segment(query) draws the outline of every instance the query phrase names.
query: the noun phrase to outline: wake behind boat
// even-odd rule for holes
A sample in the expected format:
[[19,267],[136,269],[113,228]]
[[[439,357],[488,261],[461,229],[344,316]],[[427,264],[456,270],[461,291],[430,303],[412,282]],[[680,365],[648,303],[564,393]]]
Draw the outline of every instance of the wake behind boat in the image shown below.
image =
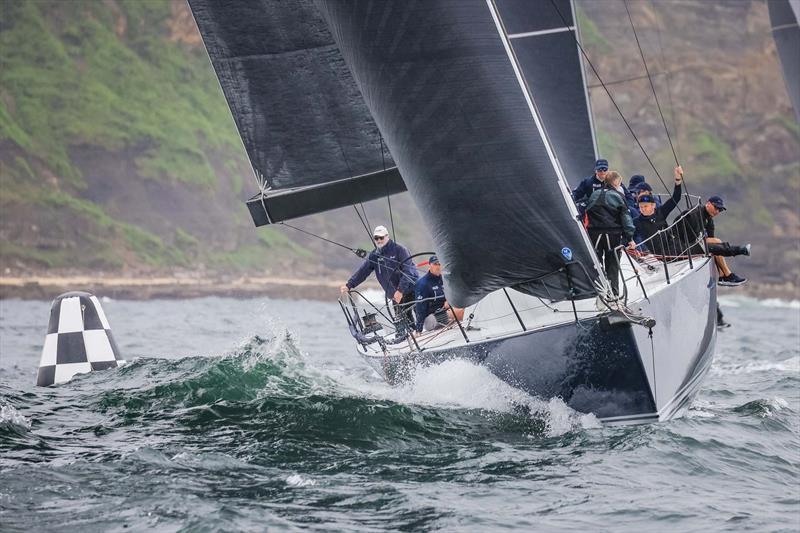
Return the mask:
[[[703,206],[689,199],[677,222],[656,237],[671,237],[684,245],[670,256],[627,256],[622,265],[623,295],[617,298],[571,199],[567,176],[578,178],[599,159],[573,5],[569,0],[529,3],[509,0],[364,3],[325,1],[219,3],[207,0],[189,2],[254,169],[260,190],[247,204],[257,227],[408,191],[420,211],[441,260],[447,302],[466,310],[464,320],[417,338],[387,308],[352,299],[340,302],[360,352],[390,383],[408,377],[415,367],[458,357],[480,363],[511,384],[543,397],[560,396],[578,411],[593,412],[607,422],[638,422],[672,418],[691,400],[711,362],[716,332],[716,270],[705,249],[703,230],[690,220]],[[367,252],[352,248],[363,259]]]

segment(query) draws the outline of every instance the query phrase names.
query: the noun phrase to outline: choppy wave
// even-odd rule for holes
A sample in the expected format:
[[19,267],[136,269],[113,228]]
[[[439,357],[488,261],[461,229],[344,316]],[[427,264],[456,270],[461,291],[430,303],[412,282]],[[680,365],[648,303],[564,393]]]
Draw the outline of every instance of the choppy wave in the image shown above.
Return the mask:
[[769,308],[782,308],[800,310],[800,300],[794,299],[787,299],[773,298],[761,299],[745,296],[734,295],[732,296],[720,296],[719,301],[723,307],[736,307],[759,306]]
[[[0,500],[8,509],[3,526],[11,530],[89,529],[222,530],[304,529],[385,530],[603,529],[612,520],[617,530],[665,529],[711,529],[730,520],[752,530],[792,530],[800,502],[784,490],[796,481],[800,372],[795,314],[752,300],[735,300],[729,314],[734,327],[719,335],[717,357],[696,401],[682,420],[635,427],[599,427],[596,418],[571,411],[559,398],[535,398],[509,386],[481,366],[458,360],[415,371],[415,379],[395,388],[384,383],[347,347],[336,345],[342,337],[327,321],[340,311],[332,305],[319,316],[310,316],[307,303],[271,302],[257,303],[215,299],[196,302],[119,302],[118,339],[125,343],[124,320],[142,339],[125,353],[132,362],[123,368],[83,375],[59,387],[37,388],[30,384],[38,355],[25,352],[41,340],[41,328],[24,329],[24,321],[0,331],[18,335],[12,369],[0,367],[0,437]],[[295,337],[271,321],[277,309],[286,317],[296,314]],[[46,303],[29,312],[46,322]],[[170,316],[177,317],[167,328],[160,323]],[[231,349],[231,339],[245,339]]]
[[773,372],[775,371],[792,375],[800,375],[800,356],[795,356],[779,361],[771,361],[757,360],[745,362],[727,361],[716,361],[711,370],[712,374],[723,375],[727,374],[731,375],[756,373],[763,372]]
[[776,397],[769,399],[760,399],[751,401],[735,408],[734,411],[741,414],[752,415],[765,418],[773,417],[778,413],[790,409],[789,402],[781,397]]
[[27,418],[19,413],[13,406],[2,403],[2,399],[0,399],[0,434],[7,431],[16,433],[29,431],[32,425],[31,421]]

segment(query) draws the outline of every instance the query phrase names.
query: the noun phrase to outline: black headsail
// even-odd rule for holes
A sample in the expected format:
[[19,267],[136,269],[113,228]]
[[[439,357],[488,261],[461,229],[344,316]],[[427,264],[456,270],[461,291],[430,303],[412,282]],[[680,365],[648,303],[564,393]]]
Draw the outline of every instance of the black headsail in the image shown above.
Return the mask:
[[262,191],[247,203],[256,225],[268,224],[377,198],[406,190],[405,186],[352,77],[322,17],[311,0],[226,0],[188,0]]
[[[594,265],[596,260],[570,200],[564,177],[512,48],[497,4],[473,0],[381,2],[320,0],[318,4],[372,114],[378,124],[432,236],[444,265],[448,300],[459,306],[471,304],[493,290],[512,285],[532,294],[553,299],[593,295],[592,283],[599,275]],[[550,2],[528,2],[531,10],[548,7]],[[593,152],[591,145],[580,152]]]
[[582,58],[576,42],[577,29],[572,0],[496,0],[496,5],[513,49],[544,124],[548,136],[567,180],[574,183],[593,172],[597,149],[588,94],[586,88]]
[[768,5],[772,31],[782,66],[784,78],[789,96],[794,109],[798,123],[800,123],[800,27],[797,22],[800,18],[800,0],[769,0]]

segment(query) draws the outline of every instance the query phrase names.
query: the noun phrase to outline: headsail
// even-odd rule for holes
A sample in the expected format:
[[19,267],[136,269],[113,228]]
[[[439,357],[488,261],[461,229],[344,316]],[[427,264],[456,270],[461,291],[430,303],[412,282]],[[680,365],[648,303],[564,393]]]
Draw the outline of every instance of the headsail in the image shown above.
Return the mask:
[[588,95],[586,89],[582,57],[576,43],[577,25],[572,0],[540,0],[534,4],[528,0],[496,0],[496,4],[514,51],[542,118],[548,135],[567,180],[574,183],[593,172],[597,150]]
[[795,112],[798,123],[800,123],[800,27],[797,23],[800,19],[800,0],[769,0],[768,6],[773,36],[776,43],[779,57],[782,65],[784,78],[789,96]]
[[[433,238],[444,265],[448,300],[459,306],[471,304],[493,290],[512,285],[534,295],[555,299],[593,295],[592,281],[598,277],[594,254],[576,217],[558,164],[510,47],[495,4],[460,0],[429,2],[342,2],[321,0],[319,4],[369,108],[377,122]],[[545,2],[527,3],[537,13]]]
[[351,75],[321,15],[310,0],[290,0],[278,2],[267,0],[189,0],[190,6],[263,193],[247,202],[254,220],[259,225],[323,211],[404,191],[405,186]]

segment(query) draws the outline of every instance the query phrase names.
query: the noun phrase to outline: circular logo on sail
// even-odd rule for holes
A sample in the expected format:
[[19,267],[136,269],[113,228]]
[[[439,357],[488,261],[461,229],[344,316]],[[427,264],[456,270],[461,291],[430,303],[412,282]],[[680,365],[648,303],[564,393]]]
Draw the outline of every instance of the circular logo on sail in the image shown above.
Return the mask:
[[568,247],[563,247],[561,251],[561,253],[563,256],[567,261],[571,261],[573,256],[572,250]]

